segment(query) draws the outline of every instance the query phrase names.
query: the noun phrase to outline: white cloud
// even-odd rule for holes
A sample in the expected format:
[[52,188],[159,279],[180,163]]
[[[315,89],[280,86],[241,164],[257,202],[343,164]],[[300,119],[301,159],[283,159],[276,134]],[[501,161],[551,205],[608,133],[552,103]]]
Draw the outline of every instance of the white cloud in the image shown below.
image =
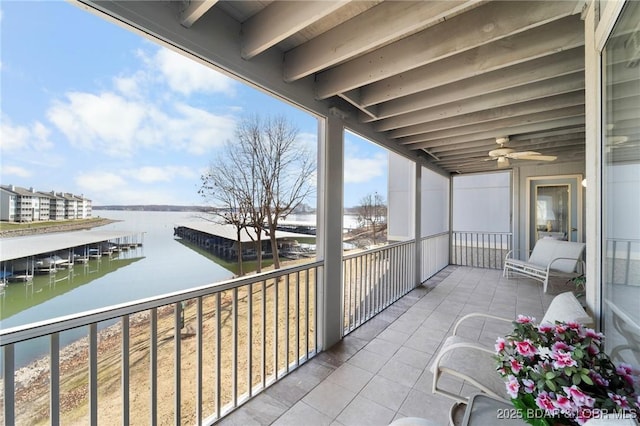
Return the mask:
[[137,169],[131,169],[124,171],[124,174],[140,182],[145,183],[170,182],[178,178],[197,178],[199,175],[191,168],[184,166],[166,166],[162,167],[147,166]]
[[27,178],[32,176],[31,171],[18,166],[6,165],[2,165],[1,171],[3,176],[14,176],[22,178]]
[[176,111],[181,114],[181,118],[175,118],[166,123],[167,127],[165,131],[171,135],[171,139],[174,143],[179,142],[179,147],[192,154],[199,155],[205,154],[212,149],[220,146],[233,136],[236,124],[236,120],[230,116],[218,116],[207,111],[189,106],[185,104],[176,104]]
[[99,171],[83,172],[76,176],[75,181],[76,185],[86,193],[98,193],[103,192],[116,191],[127,184],[126,180],[118,174],[111,172]]
[[364,158],[352,156],[346,156],[344,160],[344,183],[362,183],[367,182],[377,177],[384,176],[387,166],[387,156],[383,153],[379,153],[369,158]]
[[0,125],[0,148],[4,154],[7,152],[25,152],[35,151],[39,152],[51,149],[53,145],[49,138],[51,132],[43,124],[37,121],[30,126],[12,125],[8,117],[3,116]]
[[162,111],[149,101],[128,99],[115,93],[94,94],[74,92],[67,95],[67,100],[55,102],[48,112],[48,117],[75,147],[87,150],[95,150],[113,157],[129,157],[142,149],[151,147],[185,151],[192,154],[201,155],[218,146],[233,135],[235,124],[233,117],[216,115],[202,109],[179,103],[171,105],[174,111]]
[[221,93],[231,96],[235,93],[235,81],[217,71],[203,65],[190,58],[165,48],[161,48],[156,53],[154,59],[155,64],[163,75],[171,89],[184,95],[189,95],[195,92],[214,93]]
[[73,145],[87,149],[97,149],[112,156],[130,155],[136,142],[136,134],[139,130],[146,114],[146,106],[140,103],[129,101],[113,93],[104,93],[97,95],[87,93],[74,92],[67,94],[66,102],[56,101],[46,115],[70,141]]

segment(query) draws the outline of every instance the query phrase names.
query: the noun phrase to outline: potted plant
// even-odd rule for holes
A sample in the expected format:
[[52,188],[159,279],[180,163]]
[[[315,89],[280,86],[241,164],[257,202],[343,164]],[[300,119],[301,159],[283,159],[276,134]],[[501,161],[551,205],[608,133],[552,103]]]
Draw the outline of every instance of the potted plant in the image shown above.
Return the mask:
[[520,315],[514,323],[514,331],[505,338],[499,338],[496,343],[497,370],[506,381],[506,388],[519,415],[530,424],[538,426],[567,425],[581,425],[590,419],[612,414],[637,418],[640,413],[640,398],[633,388],[638,377],[628,364],[615,365],[603,351],[603,334],[574,322],[557,322],[553,324],[536,324],[533,318]]

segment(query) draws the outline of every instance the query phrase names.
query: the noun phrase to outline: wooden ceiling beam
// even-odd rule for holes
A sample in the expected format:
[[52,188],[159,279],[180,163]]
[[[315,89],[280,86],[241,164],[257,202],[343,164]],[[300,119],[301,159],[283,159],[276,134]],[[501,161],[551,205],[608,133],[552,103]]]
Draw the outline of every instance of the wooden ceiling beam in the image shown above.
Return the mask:
[[373,125],[377,131],[387,131],[427,122],[461,116],[486,110],[559,95],[584,90],[584,73],[576,73],[534,83],[516,88],[507,89],[503,91],[482,95],[475,97],[413,112],[379,121]]
[[478,123],[487,123],[508,118],[520,117],[542,112],[577,106],[584,105],[585,98],[583,90],[573,92],[534,100],[495,108],[487,109],[463,115],[451,117],[444,119],[426,122],[420,124],[404,127],[388,132],[388,136],[392,138],[396,138],[431,132],[457,128]]
[[465,80],[438,87],[376,105],[376,118],[370,118],[361,114],[360,119],[364,122],[379,120],[432,107],[518,87],[523,88],[527,85],[569,74],[578,73],[584,73],[584,50],[581,46],[570,50],[536,59],[512,66],[469,78]]
[[431,148],[431,147],[482,140],[494,139],[497,137],[508,135],[514,135],[522,133],[528,133],[565,127],[569,128],[573,128],[579,125],[584,125],[585,121],[584,115],[570,117],[510,127],[488,130],[481,132],[466,135],[456,136],[435,140],[424,141],[417,137],[413,137],[409,142],[408,138],[399,139],[398,142],[410,149],[414,149]]
[[217,0],[191,0],[185,9],[181,12],[180,17],[180,22],[183,27],[189,28],[199,19],[210,9],[219,1]]
[[440,86],[513,65],[584,45],[584,24],[577,16],[570,16],[513,36],[487,44],[395,76],[366,86],[361,89],[362,106],[370,106]]
[[259,13],[250,18],[242,24],[242,50],[241,54],[244,59],[250,59],[270,48],[278,43],[333,12],[348,3],[348,1],[309,1],[301,2],[275,1],[270,4]]
[[[366,11],[297,47],[285,53],[284,60],[284,79],[288,82],[294,81],[328,68],[342,62],[416,32],[444,19],[445,17],[479,2],[479,0],[463,1],[462,0],[432,2],[416,1],[384,2]],[[298,8],[300,3],[294,3]]]
[[363,86],[474,48],[530,29],[564,17],[573,13],[574,6],[572,2],[563,1],[550,3],[528,2],[490,2],[463,14],[458,15],[418,33],[395,42],[319,73],[316,76],[318,99],[325,99],[343,92]]

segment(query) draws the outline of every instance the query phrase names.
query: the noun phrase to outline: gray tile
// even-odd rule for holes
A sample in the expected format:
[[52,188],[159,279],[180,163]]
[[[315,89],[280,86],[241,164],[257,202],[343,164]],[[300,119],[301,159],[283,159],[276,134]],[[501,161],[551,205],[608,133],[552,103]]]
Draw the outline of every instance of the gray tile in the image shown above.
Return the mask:
[[329,426],[333,419],[330,418],[312,407],[301,401],[300,401],[273,423],[274,426],[298,426],[302,425],[309,426]]
[[407,347],[401,347],[395,354],[392,359],[419,369],[424,369],[428,364],[432,356],[431,354],[430,354]]
[[414,389],[408,395],[403,404],[398,412],[407,417],[418,417],[430,420],[437,424],[446,425],[449,423],[449,411],[454,402],[453,400],[437,395],[427,394]]
[[341,411],[347,406],[356,395],[356,392],[350,390],[330,381],[324,381],[304,397],[302,401],[331,418],[336,418]]
[[365,425],[376,426],[374,425],[386,426],[391,422],[396,412],[381,405],[362,396],[357,396],[343,411],[336,420],[347,426],[360,426]]
[[396,360],[392,359],[383,366],[377,375],[384,377],[408,387],[412,387],[421,375],[423,370],[400,362]]
[[342,386],[355,392],[359,392],[369,381],[373,377],[373,373],[370,372],[350,364],[344,364],[325,379]]
[[411,389],[411,388],[402,384],[393,381],[387,378],[380,376],[375,376],[360,393],[360,395],[385,407],[394,411],[394,412],[398,410]]
[[379,338],[375,338],[377,339],[372,340],[369,344],[365,346],[365,349],[371,352],[376,353],[380,355],[389,357],[389,358],[395,354],[401,345],[399,344],[383,340]]
[[390,358],[386,355],[382,355],[371,352],[366,349],[362,349],[356,354],[347,361],[347,363],[351,364],[373,373],[377,373],[378,371]]
[[404,332],[392,329],[388,329],[381,332],[378,336],[378,338],[395,343],[402,345],[409,337],[411,335]]
[[284,413],[290,407],[278,400],[263,392],[247,403],[245,407],[242,411],[246,411],[250,416],[261,424],[267,424],[272,422]]

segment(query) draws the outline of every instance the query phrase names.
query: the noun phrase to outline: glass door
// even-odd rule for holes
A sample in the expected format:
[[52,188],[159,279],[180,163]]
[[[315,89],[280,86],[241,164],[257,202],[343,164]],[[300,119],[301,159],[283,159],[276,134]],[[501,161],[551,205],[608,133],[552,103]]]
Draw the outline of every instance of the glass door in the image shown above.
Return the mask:
[[531,250],[540,238],[551,238],[570,241],[582,241],[581,220],[582,216],[581,199],[581,184],[582,176],[578,175],[565,176],[537,177],[528,178],[528,223],[527,246]]

